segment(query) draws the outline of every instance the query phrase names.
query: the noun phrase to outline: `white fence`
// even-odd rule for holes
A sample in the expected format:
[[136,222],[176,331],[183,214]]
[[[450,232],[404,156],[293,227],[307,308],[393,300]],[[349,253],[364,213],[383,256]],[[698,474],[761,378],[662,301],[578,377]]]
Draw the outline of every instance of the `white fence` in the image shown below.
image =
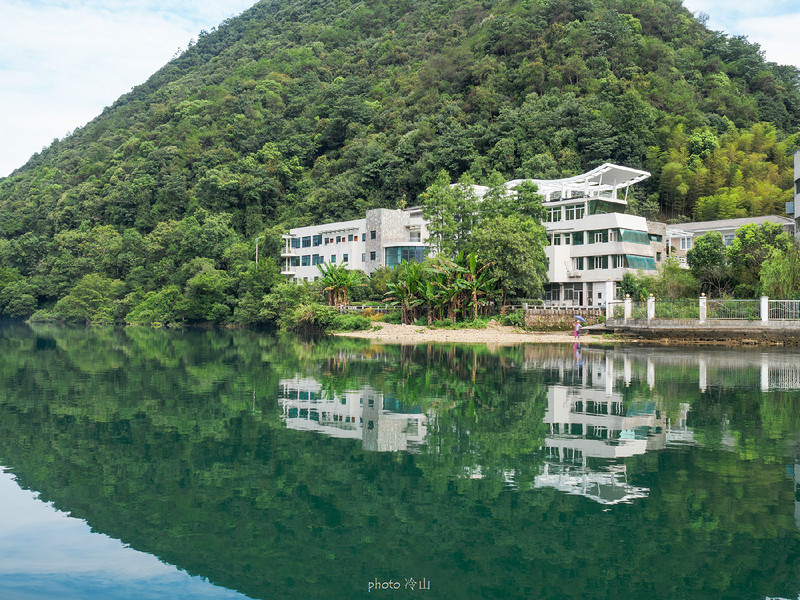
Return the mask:
[[696,301],[683,300],[673,301],[658,301],[652,296],[645,302],[634,302],[629,298],[619,301],[609,302],[606,311],[606,320],[689,320],[702,322],[731,320],[744,321],[758,321],[765,323],[772,321],[793,321],[800,320],[800,300],[772,300],[765,296],[758,299],[710,299],[703,295]]

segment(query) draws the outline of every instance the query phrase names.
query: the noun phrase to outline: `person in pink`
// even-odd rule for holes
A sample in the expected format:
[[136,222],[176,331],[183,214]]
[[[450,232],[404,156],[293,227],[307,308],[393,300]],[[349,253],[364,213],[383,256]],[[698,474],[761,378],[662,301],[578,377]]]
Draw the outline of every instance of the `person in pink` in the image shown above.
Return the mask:
[[574,325],[574,335],[576,339],[580,339],[580,332],[581,324],[576,318]]

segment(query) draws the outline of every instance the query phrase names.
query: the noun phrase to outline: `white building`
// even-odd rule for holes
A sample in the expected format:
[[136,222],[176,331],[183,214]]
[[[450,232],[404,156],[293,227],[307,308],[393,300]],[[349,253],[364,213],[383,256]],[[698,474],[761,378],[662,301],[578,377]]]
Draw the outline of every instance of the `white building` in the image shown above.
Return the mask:
[[[652,271],[656,269],[656,251],[651,242],[662,242],[661,235],[648,233],[648,224],[645,218],[624,213],[630,186],[650,177],[648,172],[606,163],[584,174],[556,180],[520,179],[505,183],[510,196],[513,190],[525,181],[534,182],[545,199],[546,214],[544,224],[550,244],[545,251],[549,263],[548,276],[550,283],[546,288],[545,301],[549,304],[572,305],[599,305],[616,298],[617,286],[626,272]],[[476,185],[477,195],[483,195],[488,188]]]
[[347,264],[348,268],[365,271],[367,275],[384,266],[392,267],[404,260],[423,261],[428,248],[427,244],[428,234],[420,207],[402,210],[380,209],[367,210],[365,219],[311,226],[291,229],[288,235],[283,236],[285,246],[281,256],[283,260],[282,274],[288,277],[290,281],[315,281],[320,275],[317,265],[324,263]]
[[[514,189],[525,181],[534,182],[545,199],[546,213],[545,225],[550,243],[546,250],[549,282],[545,297],[546,303],[568,305],[599,305],[616,296],[616,287],[626,272],[655,271],[658,256],[651,242],[663,243],[662,235],[649,233],[645,217],[624,214],[630,187],[651,176],[648,172],[606,163],[582,175],[554,180],[514,180],[504,184],[513,202]],[[368,275],[383,266],[393,267],[403,260],[422,260],[429,249],[427,245],[428,231],[420,207],[403,210],[376,209],[367,211],[365,219],[291,229],[284,237],[286,246],[281,256],[284,262],[282,273],[294,281],[312,281],[320,276],[317,265],[323,263],[346,263],[350,268],[364,270]],[[480,198],[489,189],[483,186],[475,186],[474,191]]]

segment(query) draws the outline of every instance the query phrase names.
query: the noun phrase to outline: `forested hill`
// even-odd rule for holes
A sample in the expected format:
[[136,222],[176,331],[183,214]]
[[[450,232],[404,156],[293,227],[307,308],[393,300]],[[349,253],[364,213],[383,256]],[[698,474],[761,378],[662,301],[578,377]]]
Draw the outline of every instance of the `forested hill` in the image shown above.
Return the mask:
[[[0,184],[0,284],[22,278],[28,286],[19,315],[61,299],[81,276],[93,273],[125,283],[127,293],[153,291],[172,283],[184,291],[189,278],[212,267],[236,280],[253,250],[252,240],[270,228],[360,217],[366,207],[410,205],[443,168],[455,179],[467,172],[480,183],[496,169],[504,176],[549,178],[577,173],[606,161],[648,169],[654,176],[639,188],[633,209],[652,216],[713,218],[782,212],[792,184],[791,154],[797,143],[800,109],[797,69],[767,62],[755,44],[706,30],[677,0],[550,0],[465,2],[422,0],[328,1],[266,0],[222,24],[82,128],[38,154]],[[186,272],[186,264],[200,257],[208,262]]]

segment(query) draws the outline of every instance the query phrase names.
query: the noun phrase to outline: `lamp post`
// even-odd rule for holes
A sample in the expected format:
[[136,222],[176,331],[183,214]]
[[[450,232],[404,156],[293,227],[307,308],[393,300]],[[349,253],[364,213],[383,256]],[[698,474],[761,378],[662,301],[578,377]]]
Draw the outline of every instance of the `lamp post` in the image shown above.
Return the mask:
[[257,266],[258,262],[258,244],[259,240],[264,238],[266,236],[260,236],[256,238],[255,243],[256,247],[255,254],[255,263]]

